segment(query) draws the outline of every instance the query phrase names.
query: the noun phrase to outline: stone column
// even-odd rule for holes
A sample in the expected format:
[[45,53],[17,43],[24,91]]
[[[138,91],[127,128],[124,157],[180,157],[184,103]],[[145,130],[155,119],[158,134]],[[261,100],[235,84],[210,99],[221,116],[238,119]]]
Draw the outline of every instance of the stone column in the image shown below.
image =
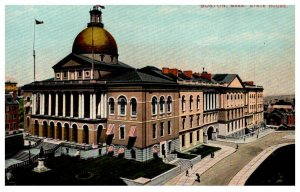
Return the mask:
[[39,93],[39,114],[41,114],[41,106],[42,104],[41,93]]
[[212,109],[213,107],[213,94],[210,94],[210,105],[209,109]]
[[36,112],[35,108],[36,104],[36,97],[35,93],[32,93],[32,113],[34,116]]
[[208,143],[208,135],[206,134],[205,133],[203,139],[204,143]]
[[100,113],[101,118],[103,118],[104,114],[103,115],[104,109],[104,104],[103,100],[104,102],[103,93],[101,93],[101,101],[100,108],[101,106]]
[[63,94],[63,117],[67,116],[66,115],[66,96],[64,92]]
[[82,100],[81,99],[81,93],[79,93],[78,100],[79,104],[78,102],[78,117],[81,118],[81,106],[82,108],[81,104]]
[[216,108],[220,108],[220,105],[219,107],[220,103],[220,95],[218,93],[216,96]]
[[73,94],[71,91],[70,96],[70,117],[73,117]]
[[82,93],[82,118],[84,118],[84,93]]
[[93,100],[93,95],[94,94],[90,93],[90,119],[93,119],[93,107],[94,109]]
[[205,112],[206,109],[206,94],[204,92],[203,97],[203,108]]
[[104,118],[107,118],[107,100],[106,102],[107,98],[107,94],[105,92],[104,97]]
[[52,109],[51,104],[52,98],[51,97],[51,93],[49,93],[48,106],[48,115],[51,116],[51,107]]
[[56,93],[55,98],[56,96],[55,101],[55,116],[58,116],[58,93]]
[[92,103],[93,107],[93,111],[92,114],[93,112],[93,117],[91,118],[96,119],[96,95],[97,94],[93,93],[93,105]]

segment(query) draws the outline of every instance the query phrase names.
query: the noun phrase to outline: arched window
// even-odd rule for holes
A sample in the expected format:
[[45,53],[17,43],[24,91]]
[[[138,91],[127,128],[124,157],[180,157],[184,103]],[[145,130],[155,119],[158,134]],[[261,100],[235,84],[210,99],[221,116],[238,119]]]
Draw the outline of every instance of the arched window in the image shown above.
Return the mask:
[[197,99],[197,105],[196,103],[197,107],[198,111],[200,108],[200,96],[198,94]]
[[193,110],[193,96],[191,94],[190,99],[190,110]]
[[114,100],[115,99],[111,98],[109,100],[109,114],[114,114]]
[[137,102],[135,98],[132,98],[130,102],[131,106],[131,114],[132,116],[136,116],[137,114]]
[[152,98],[152,104],[151,102],[152,106],[152,114],[155,115],[157,114],[157,98],[155,97]]
[[168,96],[167,101],[167,112],[171,112],[172,110],[172,97],[170,96]]
[[127,101],[125,97],[124,96],[120,96],[118,99],[119,114],[120,115],[124,116],[125,114],[126,116],[126,109]]
[[162,95],[159,99],[159,112],[162,114],[166,113],[165,112],[165,99]]
[[182,104],[181,102],[182,106],[182,111],[185,111],[185,107],[186,101],[185,100],[185,96],[183,94],[182,99]]

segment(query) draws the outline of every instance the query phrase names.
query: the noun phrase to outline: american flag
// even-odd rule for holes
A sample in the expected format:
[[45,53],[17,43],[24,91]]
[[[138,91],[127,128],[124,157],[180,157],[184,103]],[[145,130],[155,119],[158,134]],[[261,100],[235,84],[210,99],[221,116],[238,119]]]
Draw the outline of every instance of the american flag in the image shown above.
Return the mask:
[[99,6],[101,9],[105,9],[105,7],[101,5],[96,5],[94,6],[98,8]]
[[115,125],[113,124],[109,124],[107,130],[106,135],[110,135],[114,134],[114,127]]
[[137,136],[136,133],[136,126],[134,125],[133,127],[132,125],[129,133],[129,137],[136,137]]

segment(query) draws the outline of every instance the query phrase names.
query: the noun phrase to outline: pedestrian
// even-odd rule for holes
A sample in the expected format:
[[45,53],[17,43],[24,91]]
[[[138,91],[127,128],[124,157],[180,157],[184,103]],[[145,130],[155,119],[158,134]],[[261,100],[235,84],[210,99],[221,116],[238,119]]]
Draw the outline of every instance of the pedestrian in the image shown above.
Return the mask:
[[213,159],[215,155],[213,151],[212,156]]
[[258,133],[257,136],[257,140],[259,136],[259,135]]
[[199,173],[196,173],[196,180],[194,180],[200,183],[200,177]]
[[187,168],[186,172],[186,176],[189,176],[189,172]]
[[213,158],[213,153],[211,153],[211,158]]
[[236,148],[235,152],[238,150],[239,146],[240,145],[236,144]]
[[191,163],[190,168],[191,166],[191,171],[193,167],[193,163]]

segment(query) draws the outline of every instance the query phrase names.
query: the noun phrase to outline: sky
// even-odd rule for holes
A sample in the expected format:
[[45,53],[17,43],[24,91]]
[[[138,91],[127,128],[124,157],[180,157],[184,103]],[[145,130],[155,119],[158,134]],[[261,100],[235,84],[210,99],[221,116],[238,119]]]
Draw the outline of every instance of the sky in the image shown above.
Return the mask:
[[[102,12],[102,18],[105,29],[111,33],[117,42],[119,55],[119,60],[136,68],[141,68],[148,65],[155,66],[159,68],[168,67],[201,72],[203,67],[212,74],[221,73],[239,74],[243,81],[253,81],[258,85],[264,86],[264,95],[295,94],[295,6],[289,6],[285,8],[205,8],[198,5],[172,6],[163,5],[159,6],[150,5],[128,6],[111,6],[107,5]],[[20,85],[24,85],[33,81],[33,38],[34,18],[45,22],[41,25],[36,25],[35,33],[36,65],[36,79],[41,80],[53,77],[54,73],[52,67],[71,52],[74,39],[80,31],[84,29],[89,21],[89,11],[92,5],[84,6],[80,5],[74,6],[69,5],[63,6],[29,6],[5,5],[5,78],[15,81]]]

